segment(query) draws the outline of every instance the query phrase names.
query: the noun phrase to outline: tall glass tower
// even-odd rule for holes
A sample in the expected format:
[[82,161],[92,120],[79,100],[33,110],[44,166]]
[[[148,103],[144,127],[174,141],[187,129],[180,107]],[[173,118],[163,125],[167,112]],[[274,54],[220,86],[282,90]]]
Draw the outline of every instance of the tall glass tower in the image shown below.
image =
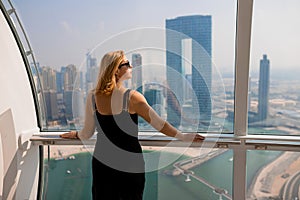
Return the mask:
[[99,67],[97,63],[97,59],[92,56],[90,52],[89,51],[86,55],[86,88],[86,92],[87,94],[90,90],[94,89],[97,83],[98,75],[99,71]]
[[141,54],[137,53],[133,53],[135,54],[132,54],[132,64],[133,68],[132,81],[132,87],[141,93],[143,93],[142,76],[142,58]]
[[270,62],[268,58],[267,60],[267,55],[263,55],[263,59],[260,60],[260,65],[259,84],[258,104],[258,120],[261,121],[266,119],[268,114],[268,107],[269,91],[269,87],[270,67]]
[[190,16],[183,16],[172,19],[166,19],[166,43],[167,53],[166,51],[167,77],[168,86],[176,96],[175,100],[172,94],[171,98],[167,98],[167,120],[175,126],[179,126],[181,122],[181,113],[176,112],[175,106],[179,104],[182,105],[183,101],[183,96],[185,88],[183,88],[183,82],[186,81],[182,62],[185,58],[182,57],[183,47],[183,41],[186,39],[192,39],[191,52],[192,58],[191,62],[192,66],[192,87],[194,92],[193,105],[196,112],[194,113],[199,116],[194,116],[202,122],[209,122],[211,118],[211,97],[210,92],[211,88],[212,68],[211,58],[212,46],[212,20],[210,15],[194,15]]

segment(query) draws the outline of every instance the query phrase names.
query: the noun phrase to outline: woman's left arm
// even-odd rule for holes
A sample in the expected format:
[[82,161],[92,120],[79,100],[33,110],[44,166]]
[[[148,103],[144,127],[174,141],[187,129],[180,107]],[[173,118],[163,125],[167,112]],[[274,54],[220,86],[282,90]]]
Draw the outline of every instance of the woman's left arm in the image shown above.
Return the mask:
[[82,130],[78,131],[71,131],[60,135],[60,137],[65,138],[74,139],[78,139],[85,140],[91,138],[95,131],[95,124],[94,113],[95,111],[92,98],[93,96],[93,91],[89,92],[87,98],[86,103],[85,116],[84,127]]

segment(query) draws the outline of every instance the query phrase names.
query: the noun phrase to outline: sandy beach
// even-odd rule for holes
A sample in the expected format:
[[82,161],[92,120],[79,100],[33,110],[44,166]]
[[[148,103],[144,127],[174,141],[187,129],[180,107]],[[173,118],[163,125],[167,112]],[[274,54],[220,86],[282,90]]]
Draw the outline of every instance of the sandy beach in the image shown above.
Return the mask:
[[247,199],[251,200],[255,199],[260,200],[264,199],[268,199],[271,197],[279,197],[280,191],[289,177],[300,170],[300,153],[294,152],[285,152],[279,156],[279,157],[269,164],[264,167],[258,174],[251,185],[250,189],[248,192]]
[[[53,146],[49,146],[50,150],[50,158],[53,159],[60,159],[67,158],[72,155],[75,154],[86,152],[91,152],[92,154],[93,148],[94,147],[89,148],[81,145],[61,145],[57,146],[55,145],[51,145]],[[48,157],[48,146],[44,146],[44,159],[47,159]]]

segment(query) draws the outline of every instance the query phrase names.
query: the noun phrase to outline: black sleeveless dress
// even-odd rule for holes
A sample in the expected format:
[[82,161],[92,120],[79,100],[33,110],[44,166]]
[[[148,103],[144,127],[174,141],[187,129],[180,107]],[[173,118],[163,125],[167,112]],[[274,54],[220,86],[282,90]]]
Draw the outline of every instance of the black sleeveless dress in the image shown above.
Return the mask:
[[145,182],[144,161],[141,147],[138,140],[138,118],[137,114],[130,114],[128,111],[129,96],[130,90],[127,90],[124,95],[123,100],[123,108],[121,114],[109,115],[102,115],[97,110],[95,102],[94,103],[96,111],[95,112],[95,118],[97,133],[97,139],[92,162],[93,184],[92,188],[93,200],[140,200],[143,198],[143,194]]

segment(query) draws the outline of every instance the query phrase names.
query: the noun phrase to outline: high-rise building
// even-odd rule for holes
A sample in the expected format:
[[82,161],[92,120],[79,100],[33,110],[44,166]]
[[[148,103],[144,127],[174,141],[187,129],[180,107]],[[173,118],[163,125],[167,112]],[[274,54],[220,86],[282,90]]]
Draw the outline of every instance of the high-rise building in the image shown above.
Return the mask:
[[64,91],[63,99],[65,107],[64,113],[66,118],[68,121],[73,120],[73,112],[72,108],[73,96],[73,91],[67,90],[69,91]]
[[88,92],[88,91],[95,88],[98,76],[99,70],[99,68],[97,63],[97,59],[92,56],[90,52],[89,51],[86,55],[86,88],[87,94]]
[[92,67],[97,66],[97,59],[92,56],[90,52],[89,51],[86,55],[86,63],[87,69]]
[[80,110],[83,108],[83,92],[81,89],[80,84],[81,86],[80,74],[77,70],[75,65],[71,64],[65,68],[64,77],[64,88],[63,99],[65,111],[65,115],[66,119],[71,121],[81,116]]
[[264,58],[260,60],[260,67],[259,82],[258,101],[258,120],[261,121],[266,119],[268,115],[268,105],[269,95],[270,69],[270,62],[268,58],[267,60],[267,55],[264,54],[263,57]]
[[42,87],[43,91],[48,90],[55,90],[56,92],[56,72],[53,68],[47,67],[42,67],[41,70],[40,75],[41,73],[41,79]]
[[58,112],[57,97],[57,93],[56,74],[57,73],[53,68],[49,67],[42,67],[40,70],[40,74],[42,86],[44,101],[46,105],[45,106],[46,117],[48,122],[53,121],[58,119]]
[[142,56],[140,54],[136,53],[135,53],[133,54],[132,55],[132,65],[133,69],[132,78],[132,88],[140,92],[141,93],[143,93],[142,76]]
[[[212,27],[211,16],[197,15],[191,16],[183,16],[172,19],[166,19],[166,45],[167,51],[166,55],[167,73],[167,77],[168,87],[172,90],[180,104],[182,105],[184,97],[183,98],[184,90],[183,83],[185,75],[184,73],[182,60],[183,44],[182,40],[192,39],[191,51],[192,63],[192,85],[195,95],[193,102],[194,109],[199,110],[200,116],[195,116],[202,121],[210,121],[211,117],[211,99],[210,95],[212,71],[211,57],[212,47]],[[168,106],[167,111],[167,118],[169,122],[176,126],[180,126],[181,114],[176,112],[173,103],[177,101],[173,100],[175,99],[167,98],[167,102]]]
[[161,116],[162,112],[162,109],[161,109],[163,105],[162,90],[160,87],[155,87],[155,85],[148,85],[148,88],[145,88],[145,90],[144,95],[146,99],[149,104],[157,113],[157,114]]
[[59,72],[58,70],[56,73],[56,81],[57,89],[57,93],[63,93],[64,89],[64,76],[66,69],[66,67],[62,66]]
[[76,88],[78,87],[79,83],[79,81],[75,86],[75,81],[77,77],[78,73],[77,75],[77,70],[75,65],[71,64],[66,67],[66,70],[64,74],[64,91],[71,91]]
[[46,105],[46,110],[47,120],[48,122],[53,120],[57,120],[58,118],[58,111],[57,96],[57,92],[54,90],[46,90],[42,93],[44,93],[44,97]]

